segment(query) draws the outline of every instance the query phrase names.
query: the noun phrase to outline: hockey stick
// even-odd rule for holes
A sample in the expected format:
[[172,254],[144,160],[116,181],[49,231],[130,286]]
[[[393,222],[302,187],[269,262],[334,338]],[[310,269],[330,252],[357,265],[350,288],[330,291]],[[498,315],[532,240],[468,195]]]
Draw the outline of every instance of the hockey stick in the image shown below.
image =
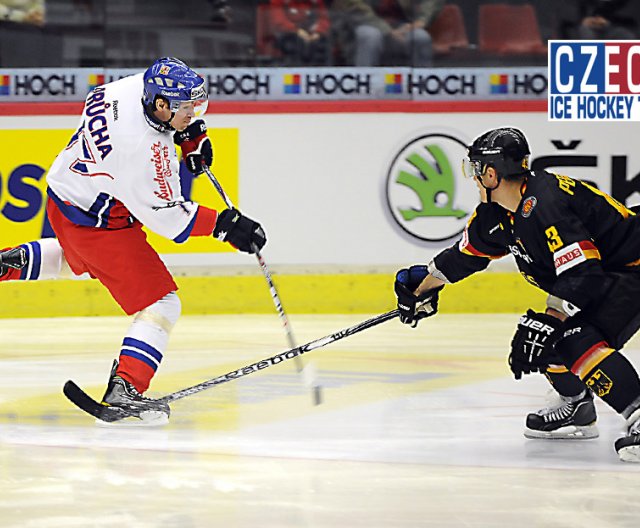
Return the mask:
[[265,369],[291,359],[300,359],[301,355],[373,327],[394,318],[398,315],[398,310],[394,309],[332,334],[291,349],[228,373],[187,388],[177,391],[160,399],[168,403],[192,395],[210,388],[248,375]]
[[[298,359],[301,355],[345,338],[394,318],[398,315],[399,310],[395,309],[364,321],[353,326],[270,357],[187,388],[168,394],[158,400],[169,403],[187,397],[224,383],[229,382],[270,367],[291,359]],[[63,391],[69,400],[85,412],[105,422],[116,422],[128,416],[121,411],[100,404],[83,391],[77,384],[69,380],[65,383]]]
[[[296,348],[296,344],[290,324],[266,263],[256,246],[254,248],[256,257],[269,288],[271,296],[286,334],[289,347],[292,349]],[[322,390],[320,385],[317,380],[315,368],[312,364],[305,365],[300,357],[296,354],[295,359],[296,370],[302,377],[303,381],[312,391],[313,401],[315,405],[319,405],[322,401]],[[203,165],[204,170],[209,179],[216,189],[228,208],[235,209],[235,207],[208,166]]]

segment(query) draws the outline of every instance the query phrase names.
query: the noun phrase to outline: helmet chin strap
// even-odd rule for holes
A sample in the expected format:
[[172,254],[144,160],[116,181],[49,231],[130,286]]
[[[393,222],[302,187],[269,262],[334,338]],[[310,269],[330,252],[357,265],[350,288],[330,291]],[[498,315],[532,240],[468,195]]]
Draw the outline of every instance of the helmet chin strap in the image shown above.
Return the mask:
[[480,184],[485,190],[486,191],[487,203],[492,203],[491,196],[492,191],[498,188],[499,187],[502,180],[502,178],[498,177],[497,178],[497,182],[498,182],[496,186],[492,188],[487,187],[483,182],[481,178],[482,177],[477,177],[477,179]]
[[144,115],[146,120],[149,125],[160,132],[170,132],[175,130],[170,123],[173,119],[175,115],[175,111],[172,111],[169,120],[163,121],[157,118],[153,111],[153,108],[144,104],[143,101]]

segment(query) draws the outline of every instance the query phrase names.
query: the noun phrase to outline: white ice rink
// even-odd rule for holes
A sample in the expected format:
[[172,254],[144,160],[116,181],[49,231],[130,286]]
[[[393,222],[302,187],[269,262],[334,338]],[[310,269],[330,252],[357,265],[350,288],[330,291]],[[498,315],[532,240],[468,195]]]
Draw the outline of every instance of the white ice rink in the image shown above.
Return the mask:
[[[290,361],[173,403],[170,425],[160,429],[102,428],[70,404],[60,392],[64,381],[70,377],[99,399],[129,320],[125,318],[31,319],[0,320],[0,526],[21,528],[126,527],[144,528],[241,527],[271,528],[520,527],[636,527],[640,525],[640,465],[620,463],[612,445],[622,431],[623,420],[598,401],[600,439],[569,442],[524,439],[522,430],[526,413],[544,406],[547,384],[541,376],[513,381],[506,365],[507,347],[518,317],[514,315],[439,315],[411,329],[394,320],[313,352],[306,358],[318,367],[326,401],[317,408]],[[150,395],[160,395],[209,379],[285,350],[286,340],[276,316],[183,316],[177,326]],[[375,314],[356,316],[290,316],[298,342],[309,341],[354,324]],[[627,354],[640,366],[639,345],[633,340]]]

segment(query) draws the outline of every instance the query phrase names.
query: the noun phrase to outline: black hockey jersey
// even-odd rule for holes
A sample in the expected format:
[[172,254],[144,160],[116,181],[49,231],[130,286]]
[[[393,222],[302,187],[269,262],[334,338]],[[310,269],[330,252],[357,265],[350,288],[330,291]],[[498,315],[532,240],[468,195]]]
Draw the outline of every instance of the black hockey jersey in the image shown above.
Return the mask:
[[456,282],[487,267],[491,260],[512,254],[521,273],[530,283],[582,309],[586,308],[603,297],[607,289],[606,271],[640,270],[640,217],[605,193],[583,182],[561,175],[540,171],[528,175],[523,186],[523,196],[517,210],[513,213],[494,203],[479,205],[469,221],[458,243],[436,255],[431,265],[433,273],[450,282]]

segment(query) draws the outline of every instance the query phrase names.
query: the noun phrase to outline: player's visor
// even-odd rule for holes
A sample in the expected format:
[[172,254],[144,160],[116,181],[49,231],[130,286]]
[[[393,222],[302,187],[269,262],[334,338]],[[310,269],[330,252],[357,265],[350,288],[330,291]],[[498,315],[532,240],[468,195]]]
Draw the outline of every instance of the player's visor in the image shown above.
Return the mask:
[[475,160],[471,160],[466,156],[462,161],[462,167],[463,175],[468,178],[477,178],[481,177],[484,172],[485,168],[481,161]]
[[172,111],[177,114],[179,113],[183,115],[190,115],[193,117],[202,117],[206,113],[208,106],[208,99],[197,99],[199,100],[176,102],[172,102],[171,107]]

